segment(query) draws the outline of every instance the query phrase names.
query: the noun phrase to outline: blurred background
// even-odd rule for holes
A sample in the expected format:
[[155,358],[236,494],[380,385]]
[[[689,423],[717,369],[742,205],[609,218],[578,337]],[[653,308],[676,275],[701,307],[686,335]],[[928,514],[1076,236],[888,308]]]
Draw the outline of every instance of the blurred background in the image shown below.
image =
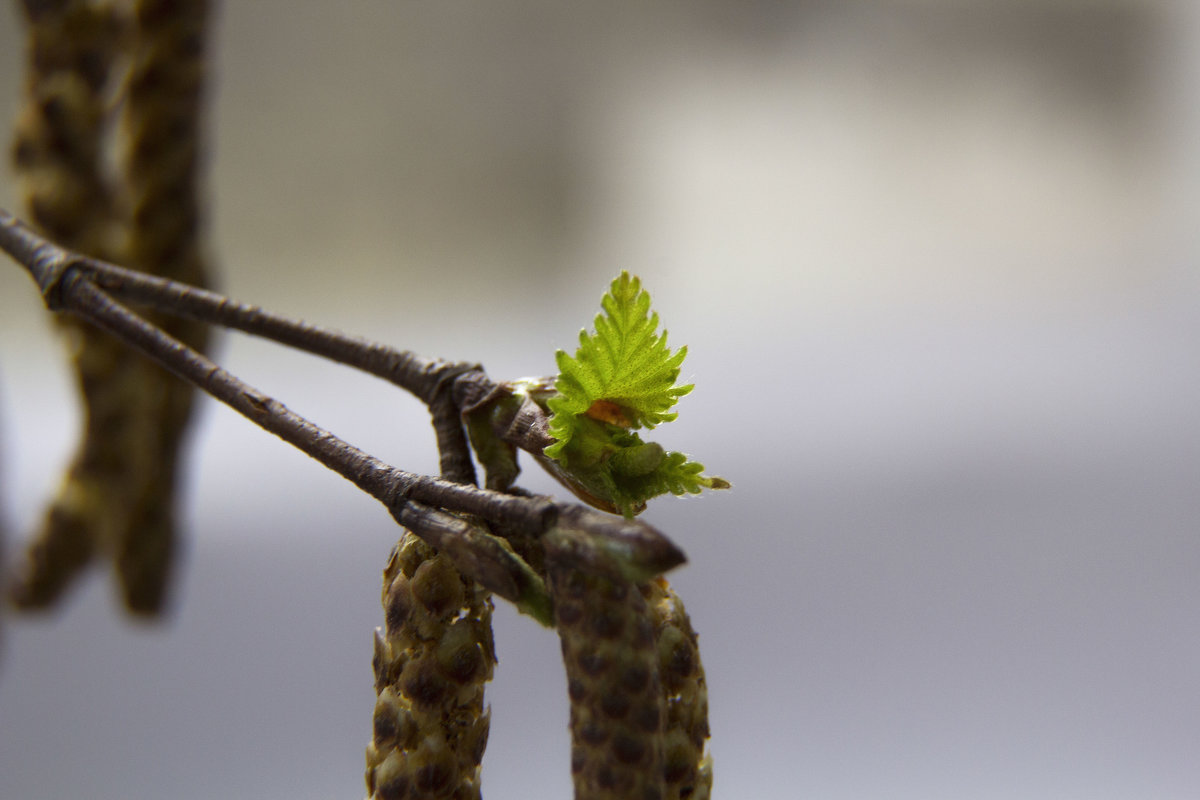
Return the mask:
[[[655,501],[645,515],[686,549],[691,562],[671,575],[699,631],[709,685],[717,798],[1088,798],[1200,797],[1200,353],[1200,233],[1200,6],[1186,2],[884,2],[680,0],[641,2],[282,3],[223,3],[215,33],[210,190],[212,243],[223,289],[239,299],[435,356],[481,362],[496,379],[553,372],[554,348],[569,348],[622,268],[642,276],[697,388],[655,437],[733,481],[733,492]],[[373,699],[370,662],[382,567],[399,532],[382,507],[287,446],[209,401],[192,438],[186,493],[187,558],[169,620],[149,627],[121,617],[108,575],[96,570],[53,616],[3,620],[0,660],[0,798],[344,798],[360,796]],[[12,264],[0,269],[0,497],[11,563],[72,449],[79,421],[64,357],[31,282]],[[569,798],[566,690],[555,636],[501,603],[495,617],[500,666],[489,694],[494,722],[483,779],[489,800]],[[291,407],[398,467],[434,472],[433,436],[415,400],[344,368],[228,334],[219,341],[220,362]],[[22,26],[12,6],[0,10],[0,110],[10,120],[19,108]],[[7,163],[0,165],[0,204],[20,210]],[[561,493],[529,464],[523,485]]]

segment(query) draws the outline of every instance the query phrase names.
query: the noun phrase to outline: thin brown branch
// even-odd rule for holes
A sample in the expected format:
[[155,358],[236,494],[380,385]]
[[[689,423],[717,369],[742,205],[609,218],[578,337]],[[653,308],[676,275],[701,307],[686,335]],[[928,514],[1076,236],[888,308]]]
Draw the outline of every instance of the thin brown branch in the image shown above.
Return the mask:
[[[87,272],[97,286],[114,298],[153,310],[233,329],[323,357],[384,379],[411,393],[427,404],[433,403],[441,381],[479,366],[422,358],[409,352],[273,313],[254,305],[239,302],[218,293],[132,270],[102,260],[74,254],[42,238],[13,216],[0,209],[0,232],[5,250],[21,263],[46,262],[39,270],[39,287],[44,295],[68,266]],[[47,306],[55,308],[56,300],[46,295]]]
[[[221,326],[307,352],[379,377],[413,394],[432,409],[444,476],[468,483],[476,482],[459,416],[508,392],[507,388],[488,379],[479,365],[423,358],[411,352],[302,321],[298,321],[216,293],[65,251],[38,236],[21,222],[0,210],[0,232],[5,248],[18,260],[47,262],[42,272],[49,284],[40,286],[44,295],[66,266],[88,272],[98,287],[115,298],[153,310]],[[511,419],[497,420],[494,433],[503,440],[537,457],[549,442],[545,413],[534,403],[525,403]],[[54,308],[54,298],[46,296],[46,303]]]
[[[246,383],[122,306],[92,281],[96,263],[47,242],[0,209],[0,248],[23,265],[38,285],[48,308],[71,312],[104,329],[242,414],[254,423],[297,447],[383,503],[400,522],[420,533],[422,511],[405,507],[412,501],[444,511],[467,513],[536,538],[552,534],[546,541],[562,561],[589,572],[625,579],[644,579],[684,563],[685,556],[665,535],[643,522],[604,514],[574,503],[561,503],[544,497],[509,494],[408,472],[388,465],[299,416],[278,401]],[[429,365],[430,374],[447,364],[409,356],[414,364]],[[513,575],[518,586],[527,578]]]

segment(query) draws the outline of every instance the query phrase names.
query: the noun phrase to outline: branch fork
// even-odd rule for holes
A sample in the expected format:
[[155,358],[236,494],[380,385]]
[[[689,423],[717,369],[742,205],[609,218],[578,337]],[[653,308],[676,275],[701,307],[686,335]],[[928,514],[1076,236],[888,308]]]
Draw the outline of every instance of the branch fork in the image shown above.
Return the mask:
[[[305,323],[294,321],[206,290],[143,274],[66,250],[44,239],[12,215],[0,209],[0,247],[31,274],[49,310],[73,314],[105,330],[325,465],[383,503],[395,519],[437,548],[459,554],[455,564],[492,591],[548,623],[549,600],[532,585],[528,564],[459,515],[478,517],[515,534],[539,540],[556,559],[584,571],[620,580],[644,581],[685,562],[682,551],[653,526],[542,496],[502,492],[474,486],[474,471],[462,424],[463,412],[503,389],[475,365],[430,359]],[[291,411],[281,402],[241,380],[127,308],[122,301],[250,333],[367,371],[404,388],[429,406],[437,433],[444,474],[451,479],[416,474],[388,465]],[[535,420],[500,432],[512,446],[527,448],[541,439],[545,421]]]

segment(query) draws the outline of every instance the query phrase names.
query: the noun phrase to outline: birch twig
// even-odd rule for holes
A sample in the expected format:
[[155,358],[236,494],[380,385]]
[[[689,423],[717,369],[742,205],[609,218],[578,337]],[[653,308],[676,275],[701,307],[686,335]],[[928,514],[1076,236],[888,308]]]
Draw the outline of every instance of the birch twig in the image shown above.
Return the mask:
[[[37,284],[49,309],[69,312],[100,327],[245,416],[259,426],[294,445],[383,503],[398,521],[421,536],[435,536],[451,523],[441,515],[451,511],[469,514],[539,539],[554,530],[571,532],[571,546],[563,548],[563,561],[586,571],[624,578],[631,574],[649,578],[684,563],[683,552],[658,530],[643,522],[610,516],[575,503],[566,503],[539,496],[509,494],[408,472],[388,465],[289,410],[284,404],[242,381],[191,348],[163,332],[110,297],[91,276],[98,263],[50,243],[0,209],[0,248],[25,267]],[[449,365],[378,346],[361,345],[367,353],[388,353],[388,364],[402,356],[399,371],[432,399]],[[161,283],[179,296],[189,292],[214,298],[218,296],[170,282]],[[291,323],[293,330],[315,330],[301,323]],[[227,308],[250,309],[225,299]],[[525,577],[513,575],[514,585],[524,585]],[[479,382],[494,386],[477,370]],[[261,312],[267,318],[279,322],[282,318]]]

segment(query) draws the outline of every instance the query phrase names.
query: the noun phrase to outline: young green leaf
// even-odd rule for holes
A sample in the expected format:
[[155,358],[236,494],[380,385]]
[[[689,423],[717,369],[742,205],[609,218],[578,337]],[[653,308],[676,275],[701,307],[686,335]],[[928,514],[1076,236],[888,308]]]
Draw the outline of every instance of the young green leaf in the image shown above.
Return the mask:
[[669,411],[679,398],[692,390],[692,385],[676,386],[686,346],[672,353],[667,344],[667,332],[658,333],[658,314],[650,312],[650,296],[641,286],[639,279],[624,272],[613,283],[602,301],[604,313],[595,317],[595,333],[580,332],[580,347],[573,358],[561,349],[555,355],[560,374],[554,386],[560,395],[548,402],[554,414],[549,432],[560,441],[546,452],[553,458],[566,446],[565,439],[557,434],[569,434],[572,423],[568,417],[582,414],[623,427],[651,427],[675,419],[676,414]]
[[698,493],[704,488],[728,488],[729,482],[700,474],[704,468],[681,453],[667,452],[656,443],[644,443],[633,429],[648,428],[677,418],[671,410],[679,398],[692,390],[692,385],[676,385],[687,347],[671,352],[665,331],[659,332],[659,317],[650,309],[650,298],[638,279],[624,272],[612,284],[602,300],[603,313],[595,318],[595,333],[580,333],[580,345],[573,357],[560,350],[555,354],[560,373],[554,385],[556,394],[544,401],[551,414],[548,433],[555,441],[545,449],[543,463],[573,491],[596,506],[631,516],[644,509],[646,500],[663,493]]

